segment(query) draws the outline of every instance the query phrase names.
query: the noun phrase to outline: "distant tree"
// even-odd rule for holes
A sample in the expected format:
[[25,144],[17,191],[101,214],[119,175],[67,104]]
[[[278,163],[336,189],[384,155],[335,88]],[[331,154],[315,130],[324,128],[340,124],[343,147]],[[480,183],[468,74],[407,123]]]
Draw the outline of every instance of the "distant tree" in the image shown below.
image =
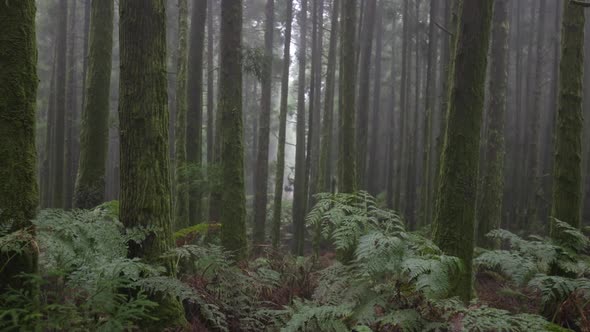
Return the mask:
[[267,212],[268,194],[269,143],[270,127],[270,117],[272,105],[272,73],[273,51],[274,15],[274,0],[267,0],[266,4],[265,35],[265,47],[264,62],[262,68],[261,90],[259,125],[259,139],[257,149],[257,164],[255,176],[254,220],[253,241],[255,246],[264,243],[265,239],[265,229]]
[[114,6],[112,1],[106,1],[92,0],[91,11],[91,21],[89,31],[88,69],[85,86],[86,86],[84,110],[82,114],[80,137],[80,155],[74,202],[76,208],[88,209],[96,206],[104,201],[105,187],[105,172],[107,151],[108,147],[110,82],[111,78]]
[[447,254],[456,256],[463,260],[465,268],[457,277],[455,286],[451,293],[468,302],[471,297],[471,288],[474,226],[479,155],[480,132],[484,102],[487,56],[493,7],[494,0],[463,0],[453,75],[452,93],[450,95],[445,143],[440,168],[440,178],[438,200],[433,235],[436,244]]
[[[179,229],[184,228],[189,226],[189,187],[187,163],[187,90],[188,44],[188,4],[187,0],[178,0],[178,8],[179,12],[178,23],[178,46],[176,63],[177,67],[176,98],[176,103],[175,144],[175,174],[176,188],[174,204],[175,220],[175,228]],[[200,24],[193,21],[195,25]],[[196,11],[198,6],[194,6]]]
[[245,257],[247,245],[245,220],[246,216],[244,182],[243,138],[242,107],[242,0],[221,0],[221,32],[220,55],[219,98],[218,106],[221,118],[219,127],[220,133],[220,141],[222,177],[222,184],[220,220],[222,224],[221,241],[225,249],[232,252],[237,260]]
[[292,29],[293,13],[293,0],[287,0],[286,9],[286,21],[285,25],[283,61],[282,69],[281,92],[279,122],[279,129],[277,153],[277,166],[275,180],[272,239],[273,247],[278,248],[280,241],[280,230],[282,214],[282,198],[284,181],[285,161],[286,128],[287,120],[288,103],[289,87],[289,72],[291,59],[290,54],[290,49]]
[[504,159],[505,151],[504,122],[506,107],[506,98],[508,79],[508,44],[510,28],[508,18],[508,0],[496,0],[494,7],[492,35],[489,70],[491,76],[489,82],[489,125],[487,129],[484,152],[486,166],[483,171],[481,184],[478,193],[477,218],[477,245],[484,248],[493,249],[497,246],[496,242],[485,236],[491,231],[500,227],[502,215],[502,208],[504,188]]
[[[129,257],[139,257],[149,263],[161,262],[161,256],[172,247],[172,215],[169,160],[169,142],[168,129],[169,117],[167,100],[166,47],[166,14],[164,0],[148,0],[144,1],[122,0],[120,4],[120,96],[119,111],[121,146],[121,194],[120,219],[127,228],[142,226],[155,228],[142,243],[129,242]],[[160,305],[154,314],[159,318],[157,324],[149,329],[161,329],[165,327],[178,327],[186,324],[182,307],[177,300],[168,296],[153,295]],[[174,274],[171,262],[165,262],[169,274]]]
[[297,119],[296,132],[295,172],[294,191],[293,210],[292,208],[293,218],[294,235],[292,252],[297,255],[303,255],[304,247],[305,219],[306,201],[305,160],[305,97],[306,75],[306,59],[307,37],[307,8],[308,0],[301,0],[301,7],[299,15],[300,40],[298,50],[298,64],[299,68],[298,79]]
[[[37,52],[35,22],[36,7],[34,0],[21,0],[17,1],[0,1],[0,55],[0,128],[1,136],[0,143],[0,204],[0,227],[10,232],[22,231],[24,235],[35,235],[31,220],[35,217],[38,205],[38,191],[36,179],[35,116],[35,105],[38,81],[37,76]],[[0,294],[10,287],[21,290],[25,285],[22,278],[15,278],[21,273],[36,273],[38,248],[33,241],[29,241],[22,252],[0,252]]]
[[77,97],[76,76],[77,68],[75,55],[77,38],[76,34],[78,29],[77,5],[77,1],[72,1],[69,6],[68,13],[68,44],[67,48],[66,103],[65,130],[65,136],[64,177],[64,209],[72,209],[76,174],[74,174],[74,162],[77,158],[77,149],[74,137],[74,124],[78,115]]
[[[582,135],[583,127],[582,92],[584,53],[584,32],[585,18],[583,9],[571,1],[564,1],[563,8],[561,53],[559,83],[558,105],[554,161],[552,217],[565,222],[575,227],[579,227],[581,222],[582,190]],[[561,236],[551,226],[551,237],[557,237]]]
[[[193,2],[190,37],[191,39],[188,57],[188,76],[187,87],[188,91],[187,110],[187,126],[186,133],[187,165],[188,165],[199,172],[202,164],[202,149],[203,141],[202,137],[203,115],[203,65],[204,67],[203,55],[205,32],[205,24],[207,16],[207,0],[199,0]],[[189,192],[189,224],[192,225],[201,222],[201,190],[190,185]]]
[[351,193],[357,191],[356,160],[355,115],[355,83],[356,77],[355,48],[356,30],[355,26],[357,1],[355,0],[343,1],[342,8],[340,38],[341,42],[340,49],[340,96],[339,100],[340,118],[340,131],[339,154],[339,179],[338,184],[340,192]]

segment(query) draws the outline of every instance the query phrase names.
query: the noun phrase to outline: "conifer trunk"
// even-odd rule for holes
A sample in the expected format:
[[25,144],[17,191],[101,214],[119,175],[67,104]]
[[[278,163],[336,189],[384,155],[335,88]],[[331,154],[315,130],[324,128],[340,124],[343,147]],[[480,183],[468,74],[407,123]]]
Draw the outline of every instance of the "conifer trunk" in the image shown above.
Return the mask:
[[[0,132],[3,136],[0,140],[0,208],[0,227],[10,232],[22,231],[34,235],[34,228],[31,221],[36,215],[39,198],[36,177],[35,118],[35,107],[37,88],[37,56],[35,22],[36,7],[34,0],[21,0],[17,1],[0,1],[0,29],[2,36],[0,40],[0,120]],[[35,273],[37,269],[37,259],[38,249],[32,240],[21,253],[5,252],[0,253],[0,295],[9,287],[19,290],[25,287],[24,279],[15,277],[21,273]]]
[[74,200],[74,207],[84,209],[89,209],[98,205],[105,200],[105,171],[108,147],[110,86],[112,59],[113,29],[114,8],[113,1],[108,1],[92,0],[89,36],[88,67],[86,82],[85,102],[82,117],[80,137],[81,148]]
[[435,242],[445,253],[461,258],[465,267],[456,280],[452,295],[456,295],[466,302],[471,299],[473,241],[479,154],[480,130],[483,110],[488,46],[494,0],[463,0],[453,75],[453,83],[449,101],[449,110],[447,116],[447,128],[440,169],[440,178],[437,210],[433,233]]
[[[565,1],[563,9],[559,89],[553,178],[553,194],[552,217],[567,223],[575,227],[579,227],[581,222],[582,190],[582,134],[583,128],[582,91],[584,53],[584,26],[585,22],[584,11],[578,6],[570,1]],[[561,236],[555,230],[552,222],[551,236],[555,238]]]

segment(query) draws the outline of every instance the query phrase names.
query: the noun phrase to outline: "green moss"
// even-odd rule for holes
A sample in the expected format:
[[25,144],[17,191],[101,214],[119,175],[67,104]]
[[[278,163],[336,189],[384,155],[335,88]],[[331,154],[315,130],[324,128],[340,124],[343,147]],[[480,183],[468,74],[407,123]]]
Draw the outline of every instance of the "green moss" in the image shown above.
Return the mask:
[[95,209],[105,211],[108,217],[117,218],[119,218],[120,209],[120,205],[119,201],[115,200],[114,201],[106,202],[96,207]]
[[204,224],[199,224],[176,231],[173,235],[174,240],[177,240],[189,237],[202,236],[206,235],[212,231],[216,231],[221,228],[221,224],[206,224],[202,223]]

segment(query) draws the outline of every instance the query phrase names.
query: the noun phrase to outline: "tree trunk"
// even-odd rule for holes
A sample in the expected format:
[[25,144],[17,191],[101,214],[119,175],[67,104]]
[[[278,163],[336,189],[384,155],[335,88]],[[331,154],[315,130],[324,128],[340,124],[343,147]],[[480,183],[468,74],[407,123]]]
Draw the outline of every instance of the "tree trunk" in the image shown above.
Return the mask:
[[75,208],[89,209],[98,205],[105,200],[105,170],[108,144],[110,84],[112,60],[113,30],[114,6],[112,1],[107,2],[96,0],[92,0],[91,17],[89,36],[91,42],[88,53],[88,69],[85,86],[87,90],[84,94],[86,100],[82,117],[80,137],[81,148],[74,202]]
[[355,42],[356,0],[344,1],[342,9],[341,26],[340,64],[341,64],[339,109],[340,109],[339,179],[339,191],[345,193],[352,193],[357,190],[356,161],[355,114],[355,83],[356,79],[355,52]]
[[[373,90],[373,107],[371,127],[371,142],[369,148],[369,156],[368,160],[367,171],[364,175],[367,180],[367,189],[372,195],[377,196],[382,189],[381,182],[379,177],[381,164],[378,157],[380,143],[379,139],[381,134],[380,128],[381,112],[381,102],[382,60],[383,38],[383,25],[382,27],[384,1],[380,0],[376,14],[375,22],[376,38],[375,63]],[[392,75],[391,79],[393,83],[394,79]]]
[[[581,222],[582,190],[582,134],[583,128],[582,91],[584,52],[584,30],[585,18],[583,9],[572,2],[566,1],[563,8],[562,33],[558,105],[553,182],[553,196],[552,217],[567,223],[575,227],[579,227]],[[559,238],[560,234],[556,231],[552,221],[551,234],[552,238]]]
[[294,190],[293,211],[292,210],[294,234],[292,246],[292,253],[298,255],[303,255],[304,247],[306,198],[305,179],[305,99],[306,73],[307,15],[307,8],[308,0],[301,0],[301,6],[299,22],[300,34],[300,38],[298,50],[298,64],[299,68],[298,87],[297,116],[296,137],[295,176]]
[[332,160],[331,155],[333,143],[333,121],[336,73],[337,51],[338,31],[339,23],[338,19],[340,11],[340,4],[341,0],[333,0],[331,22],[330,36],[327,67],[324,106],[324,115],[322,123],[320,162],[319,178],[317,183],[318,187],[318,192],[329,192],[332,178]]
[[272,90],[272,70],[273,48],[274,16],[274,0],[267,0],[266,6],[265,35],[265,57],[263,67],[263,72],[261,86],[261,93],[259,125],[259,140],[257,158],[254,211],[254,221],[253,240],[255,246],[265,242],[265,228],[267,212],[268,192],[269,143],[270,127],[270,121]]
[[398,133],[398,139],[397,143],[398,147],[395,163],[394,188],[395,193],[393,205],[393,208],[400,209],[402,186],[402,169],[403,165],[402,160],[405,160],[404,150],[405,146],[404,142],[405,138],[405,125],[408,102],[407,102],[409,83],[408,75],[409,47],[409,0],[404,0],[403,5],[403,17],[402,58],[401,71],[400,94]]
[[[38,81],[37,74],[37,53],[35,29],[35,1],[30,0],[8,2],[0,1],[0,30],[2,34],[0,41],[0,49],[11,52],[0,52],[0,61],[2,65],[0,71],[0,131],[2,135],[0,142],[0,220],[0,227],[10,232],[21,231],[32,236],[35,232],[31,221],[36,215],[39,198],[36,177],[35,118],[35,105]],[[38,248],[33,239],[19,252],[11,252],[3,251],[0,256],[0,295],[10,287],[17,290],[26,288],[25,279],[16,277],[21,273],[31,274],[37,272],[37,260]]]
[[208,0],[207,25],[207,165],[208,167],[213,163],[215,130],[214,117],[214,55],[213,57],[214,49],[213,12],[213,0]]
[[280,233],[282,210],[282,199],[284,178],[285,162],[286,127],[288,106],[289,82],[290,54],[290,49],[292,29],[293,5],[293,0],[287,0],[285,35],[285,40],[283,56],[283,60],[280,104],[279,127],[279,131],[277,153],[277,165],[275,181],[273,216],[272,242],[274,248],[278,248],[280,243],[281,234]]
[[245,257],[247,247],[245,218],[246,217],[243,167],[244,163],[243,156],[244,152],[242,138],[243,131],[242,112],[242,0],[221,0],[221,30],[220,59],[219,98],[219,111],[221,115],[220,135],[221,139],[222,187],[221,201],[223,208],[220,215],[220,220],[222,224],[221,241],[224,248],[234,254],[237,260]]
[[73,204],[74,180],[75,178],[73,162],[75,158],[75,145],[73,141],[73,127],[77,111],[76,94],[76,84],[75,80],[76,72],[76,61],[74,54],[76,47],[76,1],[73,1],[69,9],[68,26],[67,68],[67,78],[66,110],[65,137],[64,184],[64,209],[71,209]]
[[494,0],[465,0],[461,12],[461,20],[455,56],[455,67],[453,71],[453,83],[449,101],[449,111],[447,115],[447,129],[441,164],[438,203],[433,235],[435,243],[447,254],[458,257],[463,260],[465,268],[457,277],[456,283],[451,293],[460,297],[463,301],[468,302],[471,297],[471,289],[474,224],[478,171],[480,132],[484,99],[488,47],[493,6]]
[[502,205],[504,189],[504,158],[505,152],[504,121],[506,106],[506,98],[508,79],[508,47],[509,33],[508,10],[508,0],[496,0],[494,10],[490,57],[489,104],[489,126],[485,143],[485,160],[486,166],[478,193],[477,220],[477,246],[489,249],[495,249],[499,243],[486,237],[489,232],[500,227],[502,215]]
[[[166,22],[165,5],[163,0],[154,0],[139,2],[132,0],[122,0],[120,4],[120,50],[121,54],[120,79],[120,97],[119,112],[121,143],[121,196],[120,219],[127,228],[138,227],[156,227],[158,231],[152,231],[141,244],[129,242],[129,257],[139,257],[149,263],[160,262],[162,254],[166,252],[172,247],[171,218],[172,214],[169,163],[168,125],[169,119],[167,99],[166,50]],[[160,305],[154,314],[159,318],[158,327],[178,327],[186,324],[182,307],[176,299],[170,297],[156,296]],[[166,262],[169,274],[174,274],[171,262]]]

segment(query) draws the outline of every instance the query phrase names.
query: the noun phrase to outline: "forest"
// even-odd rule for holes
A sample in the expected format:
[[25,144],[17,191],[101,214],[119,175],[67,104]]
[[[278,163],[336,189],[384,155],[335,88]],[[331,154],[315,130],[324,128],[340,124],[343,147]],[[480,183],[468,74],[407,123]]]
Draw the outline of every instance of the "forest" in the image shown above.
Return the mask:
[[590,0],[0,0],[0,331],[238,331],[333,332],[508,331],[590,332],[590,18]]

